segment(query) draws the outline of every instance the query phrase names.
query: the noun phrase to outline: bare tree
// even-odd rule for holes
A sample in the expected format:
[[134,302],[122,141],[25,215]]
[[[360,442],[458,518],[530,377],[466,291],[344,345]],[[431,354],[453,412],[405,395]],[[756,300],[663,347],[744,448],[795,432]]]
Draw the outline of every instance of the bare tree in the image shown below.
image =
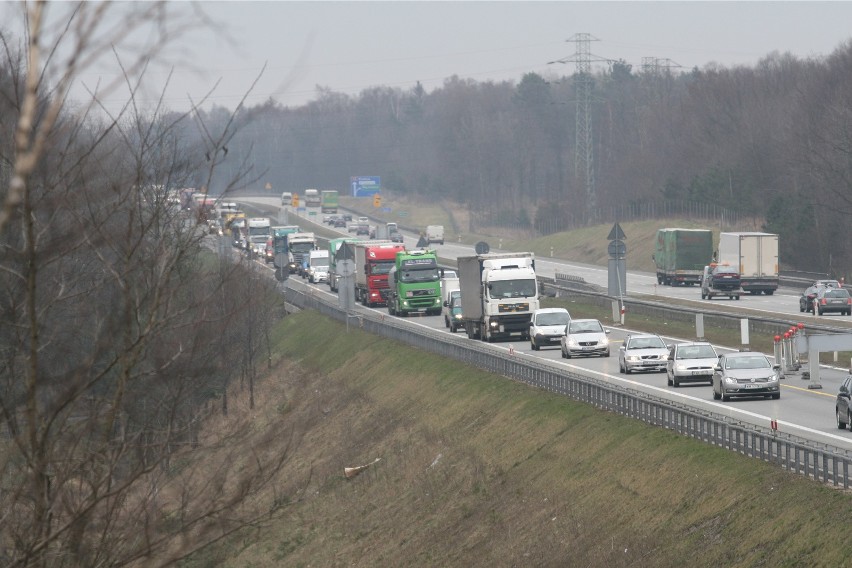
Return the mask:
[[[200,447],[199,424],[211,398],[221,394],[236,366],[240,344],[219,341],[223,330],[256,323],[235,317],[255,303],[275,303],[271,282],[255,294],[222,298],[247,277],[243,266],[224,261],[210,249],[205,229],[173,203],[173,189],[212,180],[233,133],[234,120],[193,146],[179,135],[190,116],[169,114],[158,106],[147,112],[135,103],[147,64],[185,23],[162,4],[120,4],[118,16],[107,3],[66,4],[67,18],[48,20],[46,2],[26,4],[27,45],[19,50],[9,35],[0,36],[6,58],[0,69],[0,124],[16,124],[14,141],[0,140],[0,201],[0,417],[0,564],[7,566],[77,566],[165,564],[270,514],[276,507],[248,499],[266,486],[287,454],[226,439]],[[127,104],[119,114],[92,113],[114,86],[93,90],[91,104],[72,114],[66,107],[69,85],[89,63],[114,52],[127,93]],[[117,46],[142,25],[160,32],[153,45],[125,63]],[[190,450],[216,452],[222,466],[212,471],[186,471],[172,460]],[[245,178],[245,168],[221,184],[228,187]]]

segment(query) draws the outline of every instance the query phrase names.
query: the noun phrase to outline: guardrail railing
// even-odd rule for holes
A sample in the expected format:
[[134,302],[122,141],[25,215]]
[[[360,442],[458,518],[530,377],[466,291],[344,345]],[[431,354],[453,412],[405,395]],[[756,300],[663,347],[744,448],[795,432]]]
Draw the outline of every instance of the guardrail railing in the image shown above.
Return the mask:
[[757,459],[776,464],[787,470],[824,483],[848,489],[852,480],[850,469],[852,457],[847,450],[822,444],[792,435],[738,421],[733,418],[686,406],[623,386],[611,384],[596,378],[564,370],[540,360],[523,359],[489,349],[485,344],[473,341],[460,342],[445,333],[414,328],[401,319],[374,312],[348,314],[318,294],[287,289],[287,301],[301,308],[314,310],[340,321],[356,321],[359,327],[371,333],[400,341],[424,350],[520,381],[541,389],[560,394],[610,412],[619,414]]

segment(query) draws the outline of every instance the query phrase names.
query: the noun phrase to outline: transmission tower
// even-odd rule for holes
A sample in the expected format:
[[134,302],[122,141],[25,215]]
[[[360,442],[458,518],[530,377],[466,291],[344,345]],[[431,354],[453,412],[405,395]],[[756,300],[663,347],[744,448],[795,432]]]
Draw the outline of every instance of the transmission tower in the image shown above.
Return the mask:
[[[590,49],[591,41],[600,41],[587,33],[577,33],[566,41],[576,43],[576,50],[574,55],[550,63],[561,63],[576,62],[574,81],[576,96],[575,162],[575,176],[584,175],[588,223],[594,222],[597,215],[597,203],[594,171],[593,136],[591,106],[594,83],[591,71],[592,55]],[[595,61],[609,61],[595,56]]]

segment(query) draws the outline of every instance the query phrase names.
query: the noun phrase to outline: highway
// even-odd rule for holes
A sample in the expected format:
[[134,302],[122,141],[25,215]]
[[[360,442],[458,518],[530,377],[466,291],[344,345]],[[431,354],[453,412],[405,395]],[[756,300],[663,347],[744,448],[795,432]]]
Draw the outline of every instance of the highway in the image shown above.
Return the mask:
[[[728,416],[735,421],[767,427],[775,419],[779,430],[807,439],[852,451],[852,432],[837,430],[834,415],[834,397],[845,374],[843,370],[823,367],[821,374],[822,389],[808,389],[809,382],[795,375],[783,380],[781,400],[761,399],[736,399],[727,402],[713,401],[710,384],[692,384],[675,388],[667,385],[665,373],[648,373],[625,375],[619,373],[617,351],[626,334],[630,332],[628,318],[625,327],[611,327],[612,354],[610,358],[586,358],[562,360],[559,347],[532,352],[528,341],[487,344],[490,349],[514,352],[518,357],[538,357],[567,370],[630,387],[671,401],[675,404],[697,408]],[[697,306],[711,302],[715,310],[721,302],[736,304],[736,308],[747,308],[773,316],[788,314],[791,322],[804,321],[814,318],[798,312],[798,291],[780,290],[773,296],[743,296],[741,301],[715,300],[701,300],[697,287],[675,287],[657,286],[655,275],[629,271],[627,276],[628,294],[655,294],[663,301],[667,298],[688,299]],[[580,276],[590,283],[606,287],[607,274],[604,268],[539,257],[536,261],[537,272],[543,276],[552,276],[557,272]],[[474,254],[471,245],[448,244],[434,247],[444,259]],[[405,319],[409,325],[449,331],[444,326],[442,317],[424,316]],[[274,210],[273,218],[282,211],[277,198],[246,198],[241,201]],[[300,278],[291,276],[287,285],[296,288],[309,285]],[[335,297],[325,284],[313,285],[320,293]],[[732,334],[731,346],[717,346],[718,350],[733,349],[738,340],[737,334]],[[412,247],[416,244],[416,235],[406,235],[406,245]],[[471,341],[461,331],[455,334],[458,341]],[[681,338],[664,337],[667,343],[680,342]],[[290,212],[289,223],[299,223]],[[321,223],[321,217],[317,215],[309,220]],[[369,308],[385,314],[386,308]],[[843,316],[832,315],[827,317],[849,319]],[[359,305],[358,310],[369,309]]]

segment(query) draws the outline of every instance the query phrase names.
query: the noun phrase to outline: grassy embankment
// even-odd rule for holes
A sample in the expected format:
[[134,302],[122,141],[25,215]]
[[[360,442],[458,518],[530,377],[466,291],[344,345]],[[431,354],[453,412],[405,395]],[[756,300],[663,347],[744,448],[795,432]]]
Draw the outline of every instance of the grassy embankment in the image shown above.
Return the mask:
[[[274,332],[274,371],[258,388],[260,406],[251,413],[248,427],[259,432],[278,428],[282,440],[294,440],[279,486],[278,502],[287,502],[282,515],[265,527],[242,533],[189,560],[185,566],[632,566],[840,566],[848,564],[844,543],[851,496],[766,464],[606,412],[352,329],[308,311],[285,318]],[[378,456],[382,460],[351,481],[343,478],[343,467],[367,464]]]

